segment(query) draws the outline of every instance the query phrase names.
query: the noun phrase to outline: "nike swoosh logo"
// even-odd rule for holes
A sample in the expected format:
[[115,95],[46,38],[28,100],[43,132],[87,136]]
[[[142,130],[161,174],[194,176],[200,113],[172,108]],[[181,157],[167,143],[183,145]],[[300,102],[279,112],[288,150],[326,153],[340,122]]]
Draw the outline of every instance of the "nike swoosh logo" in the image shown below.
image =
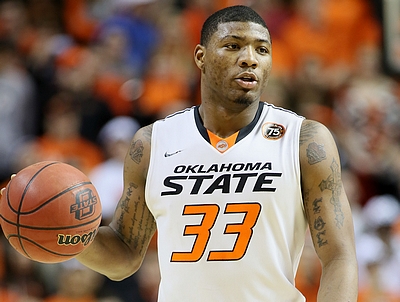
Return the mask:
[[182,150],[178,150],[178,151],[170,153],[166,152],[164,153],[164,157],[169,157],[179,153],[183,151]]

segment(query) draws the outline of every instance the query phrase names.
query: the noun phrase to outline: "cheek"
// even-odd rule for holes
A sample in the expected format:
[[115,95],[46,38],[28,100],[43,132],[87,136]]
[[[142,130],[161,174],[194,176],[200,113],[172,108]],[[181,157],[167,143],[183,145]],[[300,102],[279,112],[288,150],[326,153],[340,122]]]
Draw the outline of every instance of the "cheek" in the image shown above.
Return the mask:
[[219,85],[221,83],[226,79],[227,79],[227,73],[228,69],[222,58],[216,57],[209,61],[209,62],[208,66],[204,68],[206,74],[207,73],[209,77],[209,78],[215,85]]
[[263,74],[264,83],[265,82],[267,82],[269,78],[272,68],[272,65],[270,61],[268,64],[268,67],[264,69]]

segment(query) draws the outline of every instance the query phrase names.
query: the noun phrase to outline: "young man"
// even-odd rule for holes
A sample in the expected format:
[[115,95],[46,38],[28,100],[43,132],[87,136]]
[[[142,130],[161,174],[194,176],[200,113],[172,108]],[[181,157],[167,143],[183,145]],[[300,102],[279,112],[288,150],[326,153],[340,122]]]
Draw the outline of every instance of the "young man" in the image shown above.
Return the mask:
[[315,248],[323,268],[318,301],[357,301],[357,271],[352,218],[348,201],[342,186],[338,152],[331,134],[323,125],[261,101],[260,96],[268,81],[271,69],[271,36],[262,18],[251,9],[244,6],[234,6],[215,12],[205,23],[202,30],[201,44],[195,48],[194,59],[201,72],[201,105],[174,114],[139,130],[133,139],[125,160],[124,177],[124,191],[110,226],[101,227],[93,243],[77,257],[85,265],[115,280],[120,280],[136,272],[140,266],[150,240],[157,229],[158,233],[158,249],[161,277],[158,301],[304,301],[304,296],[295,288],[294,279],[304,243],[306,227],[310,227]]

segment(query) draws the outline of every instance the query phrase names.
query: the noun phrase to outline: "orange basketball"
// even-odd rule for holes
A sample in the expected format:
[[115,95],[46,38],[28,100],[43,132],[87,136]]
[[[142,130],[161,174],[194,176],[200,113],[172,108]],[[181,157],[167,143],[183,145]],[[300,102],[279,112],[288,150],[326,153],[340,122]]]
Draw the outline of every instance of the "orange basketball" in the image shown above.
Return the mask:
[[1,197],[0,208],[1,227],[9,243],[22,255],[32,260],[45,263],[53,263],[62,262],[74,257],[90,245],[96,234],[101,221],[101,206],[97,191],[85,174],[73,166],[60,162],[46,161],[31,165],[23,169],[11,179]]

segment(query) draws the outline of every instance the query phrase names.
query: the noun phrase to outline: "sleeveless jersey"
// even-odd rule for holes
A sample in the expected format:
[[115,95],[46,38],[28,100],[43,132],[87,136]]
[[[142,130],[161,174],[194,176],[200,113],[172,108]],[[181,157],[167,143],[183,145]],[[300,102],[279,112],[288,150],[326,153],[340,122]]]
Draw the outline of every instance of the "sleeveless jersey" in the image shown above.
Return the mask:
[[[224,152],[220,152],[210,144],[207,132],[202,123],[197,106],[176,113],[156,122],[153,127],[150,162],[146,186],[146,203],[156,220],[158,230],[158,249],[161,278],[158,301],[179,302],[264,301],[295,302],[306,301],[294,285],[294,280],[305,239],[306,221],[301,194],[299,154],[299,141],[300,129],[303,118],[290,111],[260,102],[259,108],[253,121],[239,132],[234,145]],[[223,149],[225,144],[222,140],[217,146]]]

